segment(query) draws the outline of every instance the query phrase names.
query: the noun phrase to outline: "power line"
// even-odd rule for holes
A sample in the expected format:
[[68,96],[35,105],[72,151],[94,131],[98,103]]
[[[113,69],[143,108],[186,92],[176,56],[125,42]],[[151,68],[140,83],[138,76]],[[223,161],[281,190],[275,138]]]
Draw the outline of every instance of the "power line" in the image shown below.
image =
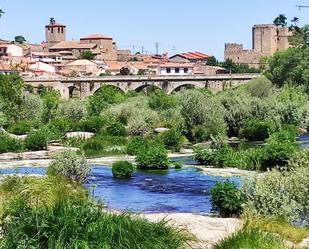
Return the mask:
[[296,5],[296,7],[298,7],[300,11],[302,8],[309,8],[309,6],[305,5]]

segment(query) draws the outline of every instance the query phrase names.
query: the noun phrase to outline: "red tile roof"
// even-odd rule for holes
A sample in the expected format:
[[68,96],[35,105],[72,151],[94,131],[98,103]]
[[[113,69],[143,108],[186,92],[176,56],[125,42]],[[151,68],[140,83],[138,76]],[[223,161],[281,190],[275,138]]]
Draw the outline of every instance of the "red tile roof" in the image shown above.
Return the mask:
[[96,47],[98,45],[94,44],[82,44],[78,42],[74,41],[62,41],[64,42],[60,42],[49,48],[51,50],[57,49],[61,50],[70,49],[92,49]]
[[81,37],[80,40],[84,40],[97,39],[112,39],[112,37],[104,36],[106,35],[96,34],[91,34],[93,35],[84,36],[86,37]]
[[210,57],[209,55],[199,52],[189,52],[185,53],[177,54],[169,58],[175,58],[173,57],[179,56],[189,60],[193,60],[206,59]]

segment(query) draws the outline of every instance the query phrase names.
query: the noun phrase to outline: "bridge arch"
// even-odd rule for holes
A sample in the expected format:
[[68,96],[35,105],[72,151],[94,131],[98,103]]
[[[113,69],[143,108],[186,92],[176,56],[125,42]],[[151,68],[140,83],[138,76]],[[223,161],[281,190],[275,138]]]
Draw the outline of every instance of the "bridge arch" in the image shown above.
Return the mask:
[[169,93],[169,94],[173,94],[182,90],[188,89],[192,89],[196,88],[196,85],[192,84],[183,84],[181,85],[180,85],[176,87],[170,92]]
[[162,89],[160,86],[153,84],[143,84],[138,86],[134,89],[131,89],[137,92],[140,92],[144,90],[151,89],[151,88],[163,90]]
[[105,86],[108,86],[118,90],[121,92],[125,93],[126,91],[116,84],[103,83],[103,84],[101,83],[100,85],[96,86],[95,85],[91,91],[91,94],[89,95],[93,95],[97,93],[101,89]]

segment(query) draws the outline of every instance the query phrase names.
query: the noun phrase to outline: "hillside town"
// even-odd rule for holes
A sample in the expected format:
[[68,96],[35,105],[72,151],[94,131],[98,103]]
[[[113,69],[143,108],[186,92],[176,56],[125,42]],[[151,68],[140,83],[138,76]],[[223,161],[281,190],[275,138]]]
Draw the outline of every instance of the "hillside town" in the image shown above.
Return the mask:
[[[216,1],[194,0],[185,5],[165,0],[149,1],[123,0],[105,1],[30,1],[5,0],[0,5],[0,101],[0,249],[309,249],[309,33],[308,4],[294,6],[290,1],[261,0],[257,1]],[[57,17],[48,18],[53,12]]]
[[[112,37],[99,34],[86,35],[78,40],[70,41],[66,40],[66,35],[67,29],[66,25],[58,23],[54,18],[50,18],[49,22],[45,27],[45,41],[40,44],[33,44],[25,42],[19,43],[19,42],[0,40],[0,73],[5,74],[12,72],[17,72],[24,77],[36,77],[55,78],[60,76],[69,77],[95,76],[118,75],[148,75],[152,76],[163,75],[212,75],[216,74],[229,73],[229,71],[220,66],[207,63],[212,56],[203,52],[194,51],[175,54],[169,57],[167,53],[159,54],[143,54],[139,52],[132,54],[130,50],[126,50],[118,49],[117,44]],[[270,56],[277,51],[289,48],[288,37],[290,33],[288,28],[282,27],[278,27],[272,24],[266,25],[255,25],[252,30],[253,36],[253,48],[250,50],[244,50],[243,45],[231,43],[225,44],[225,60],[229,59],[238,64],[246,64],[253,68],[259,68],[260,64],[260,59],[264,56]]]

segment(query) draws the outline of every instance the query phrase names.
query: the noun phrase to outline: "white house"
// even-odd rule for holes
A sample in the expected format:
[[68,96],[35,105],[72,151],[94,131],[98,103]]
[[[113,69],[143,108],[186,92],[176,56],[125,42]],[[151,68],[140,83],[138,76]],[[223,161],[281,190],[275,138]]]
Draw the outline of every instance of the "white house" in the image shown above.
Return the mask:
[[35,72],[44,72],[55,73],[55,67],[51,65],[41,62],[34,62],[36,63],[32,63],[29,67],[29,69],[33,70]]
[[2,44],[4,45],[0,45],[0,56],[6,56],[17,57],[21,57],[23,56],[23,52],[22,48],[14,44]]
[[189,63],[178,63],[166,62],[168,63],[160,64],[158,65],[157,70],[158,75],[192,75],[193,73],[193,64]]

